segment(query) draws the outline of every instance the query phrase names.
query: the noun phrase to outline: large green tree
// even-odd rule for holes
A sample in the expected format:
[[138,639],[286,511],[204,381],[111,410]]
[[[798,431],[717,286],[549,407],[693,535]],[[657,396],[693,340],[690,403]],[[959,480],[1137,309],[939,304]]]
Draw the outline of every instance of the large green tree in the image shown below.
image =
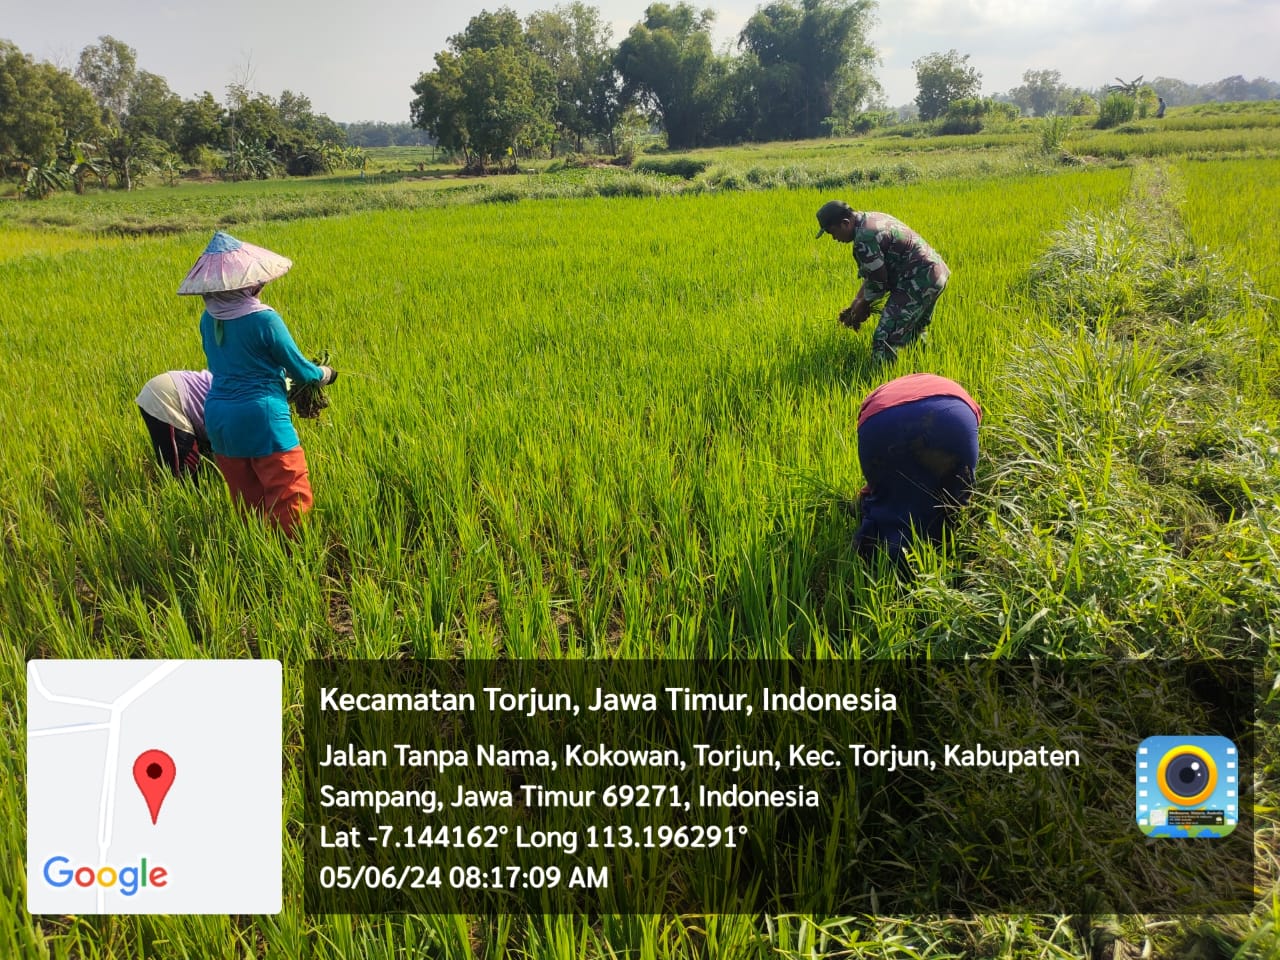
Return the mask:
[[209,91],[205,91],[201,96],[184,102],[179,123],[177,146],[184,160],[190,163],[198,162],[203,149],[221,147],[226,141],[224,130],[226,112]]
[[146,71],[134,71],[129,80],[122,113],[103,108],[109,129],[99,145],[120,189],[131,190],[137,177],[150,171],[162,163],[176,147],[181,120],[182,100],[170,90],[163,77]]
[[103,120],[109,130],[100,145],[120,188],[130,191],[137,175],[152,167],[176,147],[181,119],[182,102],[169,88],[167,82],[158,75],[137,69],[136,50],[107,34],[80,52],[76,76],[94,95],[102,109]]
[[283,127],[278,109],[273,98],[264,93],[255,93],[241,103],[235,113],[235,131],[237,138],[244,142],[254,142],[267,144],[280,138]]
[[443,51],[435,55],[435,69],[421,75],[412,88],[416,96],[410,105],[411,119],[414,126],[428,132],[445,149],[466,155],[471,147],[466,115],[463,110],[462,65],[458,54],[448,51]]
[[315,114],[310,97],[285,89],[276,101],[276,109],[279,120],[279,134],[272,146],[278,160],[291,175],[308,175],[323,172],[328,168],[328,160],[334,147],[345,145],[347,141],[345,131],[325,114]]
[[7,166],[22,167],[52,161],[62,137],[61,123],[56,103],[35,63],[15,45],[8,41],[0,40],[0,160]]
[[97,105],[91,93],[68,72],[49,63],[39,63],[36,71],[43,76],[44,82],[53,100],[64,138],[73,141],[92,141],[100,135],[103,129]]
[[531,14],[526,23],[526,37],[532,52],[546,64],[555,84],[555,103],[553,117],[560,137],[572,141],[580,151],[587,137],[594,136],[603,141],[611,141],[622,111],[619,95],[620,82],[613,60],[610,25],[603,23],[599,9],[576,2]]
[[[50,186],[57,184],[61,176],[72,173],[76,155],[84,141],[96,141],[102,131],[98,106],[91,93],[69,74],[47,63],[36,63],[11,42],[0,39],[0,174],[26,176],[32,169],[59,174],[39,181]],[[45,192],[42,188],[33,194],[39,196]]]
[[710,8],[699,12],[690,4],[682,2],[673,6],[663,3],[652,4],[646,10],[643,22],[634,25],[619,46],[616,62],[620,73],[629,89],[658,119],[666,133],[669,147],[686,148],[701,144],[715,127],[723,105],[720,99],[724,69],[713,52],[709,31],[716,15]]
[[118,122],[127,110],[130,94],[137,72],[136,52],[133,48],[109,35],[99,36],[98,43],[86,47],[81,51],[75,77],[89,89],[106,112],[110,122]]
[[43,62],[37,68],[44,73],[45,82],[54,100],[64,139],[58,150],[59,165],[69,178],[78,194],[84,192],[85,179],[92,174],[104,179],[107,169],[102,154],[102,141],[106,131],[102,122],[99,108],[92,94],[68,72]]
[[462,155],[466,167],[479,172],[520,152],[542,149],[550,143],[554,133],[555,80],[548,65],[532,51],[519,18],[507,7],[494,13],[484,12],[472,18],[465,30],[449,39],[450,49],[435,55],[436,69],[421,75],[412,88],[416,96],[410,106],[414,125],[431,133],[442,146]]
[[303,94],[286,89],[281,93],[276,102],[276,108],[281,123],[285,126],[295,130],[306,131],[312,128],[318,119],[314,113],[311,99]]
[[913,62],[912,66],[916,70],[918,93],[915,99],[921,120],[933,120],[945,114],[950,104],[957,100],[978,97],[981,85],[981,74],[968,64],[969,54],[961,55],[953,49],[946,53],[932,53]]
[[172,92],[164,78],[146,71],[140,71],[136,76],[129,90],[126,113],[122,119],[123,125],[129,132],[139,136],[151,136],[173,145],[177,144],[182,118],[183,103],[180,97]]
[[739,44],[754,61],[757,118],[754,134],[759,140],[812,138],[827,132],[831,120],[848,120],[879,89],[872,72],[877,57],[867,38],[875,0],[780,0],[758,9],[740,33]]
[[128,85],[125,112],[115,118],[116,122],[104,143],[106,155],[120,188],[131,190],[136,176],[149,171],[165,161],[178,142],[182,111],[182,99],[172,92],[163,77],[146,71],[134,72]]
[[494,12],[484,10],[470,19],[462,32],[449,38],[448,47],[458,53],[470,50],[490,51],[504,47],[512,48],[524,46],[525,40],[524,28],[517,14],[510,8],[504,7]]
[[1058,112],[1064,108],[1071,98],[1072,92],[1062,83],[1060,71],[1055,70],[1026,70],[1023,75],[1023,84],[1010,90],[1009,98],[1022,109],[1039,117],[1045,117]]

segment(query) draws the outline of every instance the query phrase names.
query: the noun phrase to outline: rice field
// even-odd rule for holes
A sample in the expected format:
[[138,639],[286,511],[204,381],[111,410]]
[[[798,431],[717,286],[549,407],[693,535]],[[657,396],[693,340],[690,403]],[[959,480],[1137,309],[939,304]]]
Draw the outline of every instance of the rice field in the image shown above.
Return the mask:
[[123,242],[119,239],[110,240],[89,235],[66,232],[56,232],[29,227],[15,227],[0,230],[0,262],[23,258],[38,258],[59,255],[74,251],[109,248],[118,250]]
[[[817,957],[1085,956],[1085,939],[1067,918],[612,917],[312,916],[302,910],[301,674],[308,657],[514,657],[1247,656],[1280,670],[1280,496],[1275,216],[1280,159],[1057,167],[1020,163],[980,170],[976,151],[964,170],[840,188],[660,191],[648,196],[561,196],[272,218],[272,190],[257,186],[242,195],[260,210],[231,232],[293,258],[294,271],[264,291],[308,356],[328,350],[341,374],[323,418],[298,425],[318,502],[293,549],[236,514],[217,483],[193,490],[158,475],[132,398],[155,372],[203,366],[195,305],[173,292],[212,230],[101,241],[69,222],[61,232],[0,221],[0,526],[0,670],[8,748],[0,794],[8,857],[0,861],[0,955],[18,957]],[[285,910],[270,917],[31,918],[25,913],[23,674],[29,657],[279,657],[286,675]],[[959,380],[984,408],[978,498],[954,547],[919,552],[908,584],[853,558],[848,504],[862,485],[854,432],[859,401],[886,376],[869,362],[869,336],[839,329],[834,319],[856,290],[848,248],[813,239],[813,210],[832,195],[900,217],[928,239],[953,269],[926,343],[911,347],[892,372],[931,371]],[[1133,941],[1153,936],[1162,950],[1201,936],[1224,956],[1267,958],[1280,952],[1274,697],[1260,720],[1257,913],[1209,923],[1126,916],[1106,921]],[[750,168],[758,159],[724,153],[716,162]]]
[[1177,168],[1185,185],[1186,200],[1185,215],[1192,238],[1199,244],[1219,250],[1248,273],[1268,297],[1280,297],[1280,261],[1265,252],[1280,241],[1280,224],[1265,212],[1280,206],[1280,185],[1271,178],[1272,164],[1262,160],[1243,160],[1224,164],[1183,161]]

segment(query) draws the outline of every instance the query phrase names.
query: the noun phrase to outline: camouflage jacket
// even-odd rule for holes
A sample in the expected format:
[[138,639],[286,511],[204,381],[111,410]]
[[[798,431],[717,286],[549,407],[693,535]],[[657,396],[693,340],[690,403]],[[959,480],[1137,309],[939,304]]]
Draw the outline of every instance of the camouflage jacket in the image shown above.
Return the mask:
[[[905,224],[890,215],[877,212],[854,212],[853,220],[855,230],[852,244],[854,257],[858,265],[858,271],[865,283],[864,296],[869,300],[874,299],[889,289],[897,289],[928,277],[944,280],[949,273],[945,263],[926,241]],[[888,280],[887,287],[881,288],[867,278],[882,266],[886,268]]]

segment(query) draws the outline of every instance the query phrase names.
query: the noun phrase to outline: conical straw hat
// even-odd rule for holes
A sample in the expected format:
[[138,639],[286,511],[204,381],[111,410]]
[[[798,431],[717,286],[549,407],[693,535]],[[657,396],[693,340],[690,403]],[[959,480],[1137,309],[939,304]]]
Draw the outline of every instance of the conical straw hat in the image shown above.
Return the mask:
[[238,290],[259,285],[282,276],[292,268],[292,261],[269,250],[241,241],[222,231],[218,231],[179,287],[178,295],[201,295]]

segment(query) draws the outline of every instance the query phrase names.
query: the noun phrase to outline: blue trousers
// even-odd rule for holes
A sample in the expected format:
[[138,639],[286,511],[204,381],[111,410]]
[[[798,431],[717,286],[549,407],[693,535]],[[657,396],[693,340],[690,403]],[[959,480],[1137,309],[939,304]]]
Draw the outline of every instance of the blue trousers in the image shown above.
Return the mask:
[[978,457],[977,418],[966,402],[951,396],[935,396],[895,406],[870,416],[858,430],[859,460],[869,488],[862,501],[862,521],[854,542],[859,554],[868,555],[878,546],[883,547],[895,562],[901,563],[913,529],[917,535],[938,542],[953,511],[970,499]]

